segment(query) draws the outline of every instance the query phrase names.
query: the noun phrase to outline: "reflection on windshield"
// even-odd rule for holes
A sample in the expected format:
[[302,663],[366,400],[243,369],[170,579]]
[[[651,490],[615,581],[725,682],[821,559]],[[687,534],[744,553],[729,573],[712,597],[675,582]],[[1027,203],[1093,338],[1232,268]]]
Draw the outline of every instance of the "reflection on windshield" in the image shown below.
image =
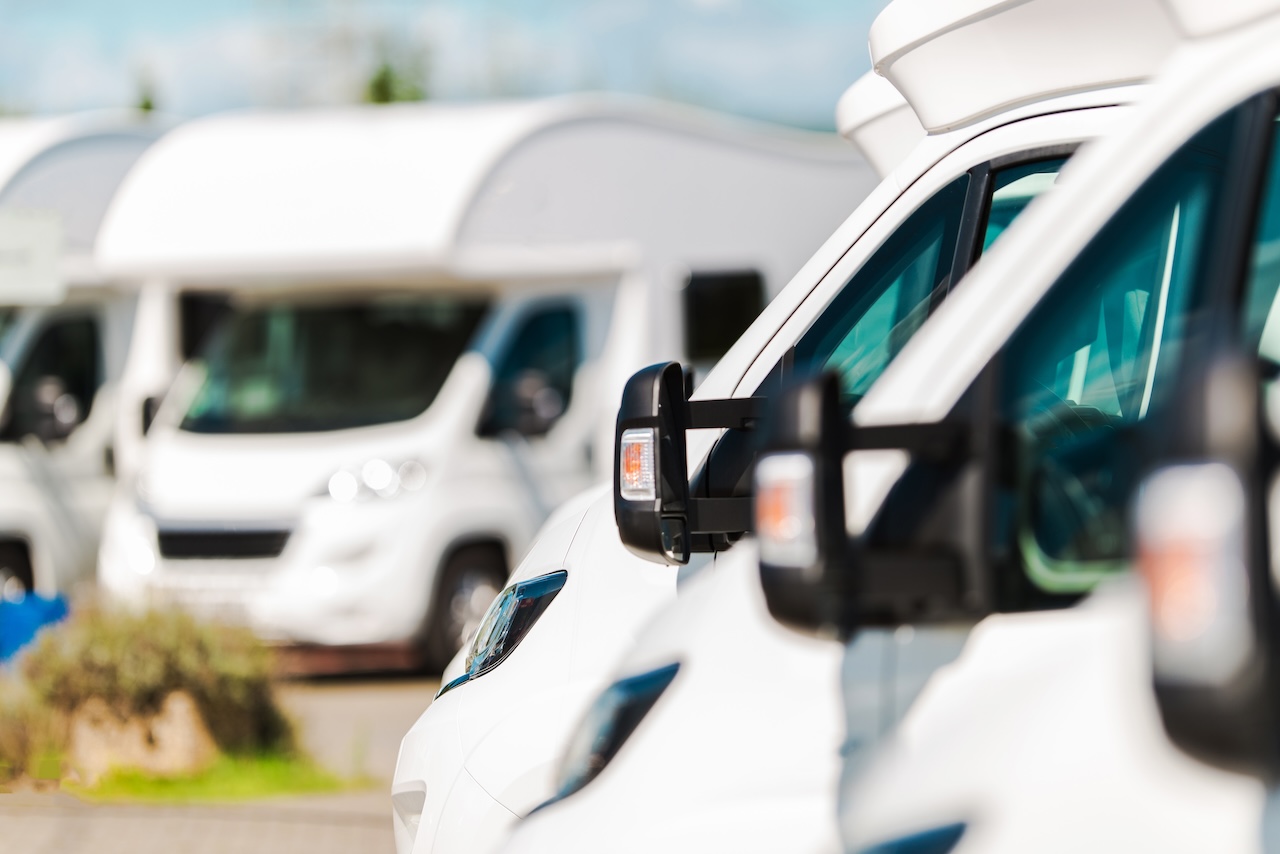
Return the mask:
[[211,338],[204,352],[205,378],[180,427],[197,433],[269,433],[335,430],[405,420],[424,412],[440,389],[457,358],[467,346],[487,308],[484,302],[437,295],[412,296],[324,303],[274,304],[235,308]]

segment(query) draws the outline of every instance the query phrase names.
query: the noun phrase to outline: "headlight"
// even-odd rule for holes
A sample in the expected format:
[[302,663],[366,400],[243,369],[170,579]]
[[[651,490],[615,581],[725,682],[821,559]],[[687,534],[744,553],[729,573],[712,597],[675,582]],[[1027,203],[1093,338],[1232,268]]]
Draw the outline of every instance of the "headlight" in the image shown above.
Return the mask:
[[497,666],[514,650],[565,584],[568,573],[562,570],[509,585],[490,605],[468,649],[464,673],[441,688],[437,697],[457,686],[480,676]]
[[543,806],[572,795],[593,780],[613,758],[674,679],[679,668],[678,662],[660,668],[620,680],[604,691],[592,705],[570,742],[562,761],[557,781],[557,794]]
[[376,497],[390,498],[402,493],[419,491],[426,483],[427,473],[425,466],[416,460],[407,460],[396,465],[375,457],[357,468],[344,468],[331,476],[322,494],[326,493],[338,502],[346,503],[359,499],[368,499]]

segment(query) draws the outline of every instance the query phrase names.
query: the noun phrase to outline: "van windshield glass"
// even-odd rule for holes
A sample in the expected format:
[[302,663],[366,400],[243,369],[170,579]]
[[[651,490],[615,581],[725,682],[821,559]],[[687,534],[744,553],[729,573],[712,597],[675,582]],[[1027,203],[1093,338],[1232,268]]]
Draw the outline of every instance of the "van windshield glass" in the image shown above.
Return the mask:
[[233,307],[200,353],[206,375],[179,427],[196,433],[275,433],[337,430],[407,420],[427,410],[458,358],[470,342],[488,306],[483,302],[436,294],[324,302],[275,303]]

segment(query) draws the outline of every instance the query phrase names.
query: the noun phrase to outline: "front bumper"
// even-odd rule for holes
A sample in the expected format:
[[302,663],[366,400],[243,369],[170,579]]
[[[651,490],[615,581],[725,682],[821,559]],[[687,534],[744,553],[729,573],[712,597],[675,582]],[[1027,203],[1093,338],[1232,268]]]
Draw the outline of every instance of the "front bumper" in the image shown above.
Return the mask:
[[265,639],[279,643],[352,647],[401,644],[415,639],[430,603],[438,545],[421,530],[422,509],[416,501],[376,507],[308,509],[291,532],[282,552],[277,557],[173,557],[160,554],[157,522],[130,501],[120,500],[108,515],[99,557],[99,584],[113,598],[134,604],[176,605],[204,617],[248,626]]

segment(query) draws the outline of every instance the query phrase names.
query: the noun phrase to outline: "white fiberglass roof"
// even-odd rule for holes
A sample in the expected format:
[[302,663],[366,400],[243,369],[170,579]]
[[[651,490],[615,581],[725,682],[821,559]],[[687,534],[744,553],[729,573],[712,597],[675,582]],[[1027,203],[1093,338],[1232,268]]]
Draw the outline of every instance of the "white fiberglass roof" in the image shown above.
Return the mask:
[[886,176],[915,146],[926,133],[910,106],[900,92],[886,79],[870,70],[847,89],[838,102],[836,108],[836,126],[840,135],[851,142],[867,159],[881,177]]
[[[1062,94],[1139,82],[1151,77],[1184,36],[1178,18],[1166,0],[893,0],[875,20],[868,35],[873,67],[903,94],[929,133],[963,126],[1012,106]],[[1271,2],[1275,0],[1227,0],[1229,5]],[[1191,0],[1168,0],[1189,5]]]
[[[173,131],[149,150],[120,188],[98,238],[98,263],[115,275],[210,276],[351,274],[382,270],[403,272],[447,271],[470,240],[522,250],[543,237],[569,244],[601,239],[599,223],[655,179],[655,170],[688,168],[678,155],[678,147],[699,149],[712,165],[734,151],[764,152],[775,161],[848,165],[851,156],[818,135],[781,131],[642,100],[581,96],[530,101],[466,105],[424,104],[225,114],[192,121]],[[666,156],[627,161],[625,178],[610,176],[610,184],[574,190],[592,203],[556,207],[565,183],[599,180],[599,170],[576,168],[586,152],[592,160],[622,159],[627,138],[658,136],[667,141]],[[534,148],[540,152],[521,173],[515,153]]]
[[54,117],[17,117],[0,119],[0,210],[19,212],[30,211],[56,214],[61,221],[66,251],[71,256],[89,256],[106,207],[127,170],[167,124],[131,111],[100,111]]

